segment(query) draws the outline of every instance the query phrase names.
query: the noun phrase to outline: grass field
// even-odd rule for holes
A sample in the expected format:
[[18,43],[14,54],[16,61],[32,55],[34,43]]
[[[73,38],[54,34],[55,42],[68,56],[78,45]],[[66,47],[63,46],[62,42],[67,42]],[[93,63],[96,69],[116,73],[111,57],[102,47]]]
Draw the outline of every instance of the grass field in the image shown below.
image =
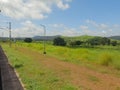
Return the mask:
[[[78,47],[74,48],[67,47],[63,47],[50,45],[46,45],[46,51],[48,55],[58,58],[61,60],[69,62],[71,62],[79,64],[84,63],[97,64],[105,66],[111,66],[117,69],[120,69],[120,48],[119,46],[113,47],[115,46],[101,46],[93,48],[82,48]],[[43,53],[43,44],[41,43],[42,44],[38,43],[31,43],[29,44],[25,43],[16,44],[19,46],[26,47],[39,51],[41,53]]]
[[[103,46],[92,48],[83,48],[75,47],[77,48],[64,47],[49,45],[47,43],[46,48],[47,55],[44,56],[43,53],[43,44],[41,43],[22,43],[18,42],[18,43],[12,45],[12,48],[5,44],[2,44],[2,46],[10,61],[10,62],[15,69],[16,69],[20,76],[24,85],[27,90],[91,90],[93,90],[89,88],[85,89],[85,86],[83,89],[83,86],[79,86],[79,89],[75,85],[71,83],[69,79],[62,78],[59,74],[60,72],[55,71],[48,68],[41,63],[46,60],[48,59],[46,58],[54,57],[61,61],[62,61],[75,64],[75,65],[86,66],[92,67],[93,70],[93,67],[95,71],[100,70],[94,66],[97,66],[102,69],[107,68],[112,68],[112,71],[109,73],[115,73],[113,72],[117,70],[117,77],[120,77],[120,72],[119,74],[120,66],[120,49],[119,47],[105,46],[103,48]],[[99,78],[93,75],[88,74],[87,77],[87,78],[89,82],[98,83],[100,82]],[[61,72],[69,75],[69,70],[66,70],[66,69]],[[110,71],[104,71],[104,73],[108,72]],[[115,90],[119,90],[120,87],[116,87],[119,88]],[[28,53],[26,56],[26,52]],[[38,58],[40,57],[41,59]],[[103,69],[102,72],[103,74]]]
[[58,90],[75,90],[77,89],[73,86],[67,81],[66,81],[59,77],[52,71],[47,68],[41,64],[39,62],[37,59],[34,61],[33,57],[27,56],[23,53],[22,53],[15,48],[14,47],[10,48],[9,47],[9,46],[4,44],[3,46],[4,50],[8,57],[10,61],[10,62],[15,69],[16,69],[20,76],[20,78],[21,78],[25,88],[28,90],[54,90],[56,88]]

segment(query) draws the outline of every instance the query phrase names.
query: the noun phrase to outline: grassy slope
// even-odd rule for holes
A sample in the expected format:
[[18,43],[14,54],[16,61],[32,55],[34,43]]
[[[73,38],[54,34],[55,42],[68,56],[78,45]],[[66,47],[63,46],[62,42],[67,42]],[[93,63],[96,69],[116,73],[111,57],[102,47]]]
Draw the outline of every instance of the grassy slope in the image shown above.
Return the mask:
[[[26,89],[29,90],[54,90],[56,88],[58,90],[76,90],[73,86],[66,81],[57,76],[56,75],[55,73],[47,68],[41,64],[37,61],[38,60],[34,61],[31,56],[27,56],[23,53],[22,53],[15,48],[14,47],[10,48],[9,48],[7,44],[6,46],[5,43],[2,47],[4,48],[4,50],[8,57],[10,61],[10,62],[15,69],[16,69],[19,74],[21,78],[23,83],[24,83]],[[34,56],[33,58],[35,58]],[[19,48],[20,50],[20,47]]]

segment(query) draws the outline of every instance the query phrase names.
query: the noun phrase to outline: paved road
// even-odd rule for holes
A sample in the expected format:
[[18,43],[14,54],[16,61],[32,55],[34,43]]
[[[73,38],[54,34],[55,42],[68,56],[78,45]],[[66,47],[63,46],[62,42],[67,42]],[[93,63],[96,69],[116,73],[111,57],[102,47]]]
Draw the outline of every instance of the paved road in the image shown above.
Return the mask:
[[24,90],[15,72],[13,67],[8,63],[8,60],[4,52],[1,47],[0,45],[0,90]]

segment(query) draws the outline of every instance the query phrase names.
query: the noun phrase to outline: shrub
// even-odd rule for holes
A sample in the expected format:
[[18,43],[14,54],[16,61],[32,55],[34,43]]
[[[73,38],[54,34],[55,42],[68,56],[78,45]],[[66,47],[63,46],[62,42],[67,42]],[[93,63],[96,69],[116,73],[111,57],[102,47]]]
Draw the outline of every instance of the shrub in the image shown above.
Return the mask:
[[100,57],[100,64],[104,66],[108,66],[112,61],[112,59],[111,55],[104,53],[106,54],[102,54]]

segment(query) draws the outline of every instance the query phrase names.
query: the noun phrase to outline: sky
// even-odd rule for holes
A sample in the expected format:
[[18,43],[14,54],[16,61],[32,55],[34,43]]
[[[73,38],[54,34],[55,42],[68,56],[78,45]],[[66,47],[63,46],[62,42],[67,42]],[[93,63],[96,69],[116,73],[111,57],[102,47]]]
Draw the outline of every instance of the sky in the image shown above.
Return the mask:
[[[8,22],[11,22],[12,32],[12,37],[27,37],[40,36],[44,35],[44,28],[46,31],[46,35],[49,36],[55,35],[72,36],[88,35],[97,36],[111,36],[120,35],[120,0],[0,0],[0,11],[1,9],[0,16],[0,36],[4,37],[9,36],[9,32],[8,27],[9,27]],[[44,24],[45,28],[42,26]]]

